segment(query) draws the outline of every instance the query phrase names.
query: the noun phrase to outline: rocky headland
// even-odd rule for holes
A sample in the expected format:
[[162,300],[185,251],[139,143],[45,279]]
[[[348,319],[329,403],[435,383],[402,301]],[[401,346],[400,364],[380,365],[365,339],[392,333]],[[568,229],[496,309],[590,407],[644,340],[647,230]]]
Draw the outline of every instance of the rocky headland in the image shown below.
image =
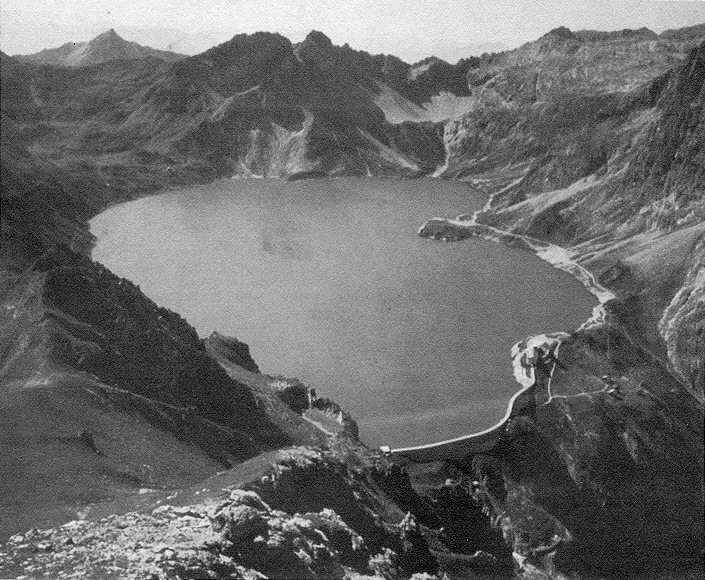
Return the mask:
[[[2,485],[0,569],[1,577],[182,578],[330,577],[571,578],[701,578],[703,537],[703,396],[705,373],[705,25],[657,34],[647,30],[604,32],[557,29],[515,50],[449,64],[434,58],[414,64],[338,46],[316,31],[297,45],[275,34],[241,35],[198,56],[168,62],[150,55],[103,60],[86,66],[54,66],[1,55],[2,173],[0,432]],[[178,185],[233,175],[291,177],[360,175],[412,177],[428,175],[464,181],[490,195],[486,208],[474,216],[429,221],[421,234],[455,241],[479,234],[522,245],[602,288],[600,314],[572,334],[525,342],[516,349],[516,366],[529,395],[503,425],[493,446],[421,462],[389,458],[358,443],[353,418],[297,381],[263,374],[242,342],[215,334],[203,342],[182,317],[155,304],[136,287],[90,260],[92,242],[86,220],[110,205]]]

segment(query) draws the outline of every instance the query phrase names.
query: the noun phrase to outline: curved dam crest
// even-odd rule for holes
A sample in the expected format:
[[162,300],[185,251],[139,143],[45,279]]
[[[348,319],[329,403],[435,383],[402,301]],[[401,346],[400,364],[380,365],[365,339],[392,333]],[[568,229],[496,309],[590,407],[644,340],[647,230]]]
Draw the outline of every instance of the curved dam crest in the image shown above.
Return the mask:
[[549,330],[572,331],[587,319],[596,301],[578,281],[542,261],[530,252],[475,238],[462,244],[441,244],[419,238],[416,230],[431,216],[475,212],[487,199],[462,183],[439,180],[395,180],[343,178],[296,181],[236,179],[175,191],[115,206],[91,220],[91,230],[98,240],[93,257],[119,275],[133,280],[157,303],[180,313],[205,337],[215,330],[247,342],[263,373],[295,376],[318,390],[319,395],[333,398],[357,419],[364,442],[399,447],[417,446],[489,429],[502,419],[517,388],[511,361],[511,347],[528,336]]

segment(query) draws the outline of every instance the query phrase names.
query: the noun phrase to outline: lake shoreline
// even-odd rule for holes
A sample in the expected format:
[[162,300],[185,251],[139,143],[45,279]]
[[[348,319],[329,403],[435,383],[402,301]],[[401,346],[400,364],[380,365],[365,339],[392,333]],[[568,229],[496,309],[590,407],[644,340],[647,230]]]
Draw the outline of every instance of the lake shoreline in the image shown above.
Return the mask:
[[[418,463],[445,460],[457,460],[462,456],[490,451],[500,439],[503,429],[511,418],[520,413],[528,403],[526,399],[532,395],[536,382],[534,363],[542,356],[556,359],[562,339],[569,337],[568,333],[558,332],[528,337],[512,346],[511,352],[515,379],[522,387],[510,399],[504,417],[492,427],[481,431],[425,445],[393,449],[388,446],[380,447],[386,455],[399,456]],[[598,301],[591,315],[577,330],[582,330],[603,324],[606,320],[605,303],[615,298],[614,293],[598,283],[592,273],[572,259],[571,252],[565,248],[524,235],[512,233],[477,222],[477,212],[470,217],[462,214],[455,218],[432,218],[419,227],[418,236],[445,242],[461,241],[470,237],[477,237],[499,243],[523,247],[554,267],[569,274],[580,282]]]
[[460,241],[469,237],[476,237],[516,247],[520,246],[532,252],[538,257],[556,268],[569,274],[583,285],[599,302],[592,314],[577,330],[588,328],[594,324],[598,324],[604,321],[605,313],[604,304],[616,297],[614,293],[598,283],[593,274],[583,266],[572,259],[572,255],[570,251],[558,245],[548,243],[526,235],[511,233],[477,221],[475,216],[465,220],[466,215],[461,215],[454,219],[446,218],[433,218],[424,223],[419,229],[419,236],[442,241]]
[[[441,250],[418,240],[417,225],[429,215],[481,210],[488,198],[467,184],[434,179],[420,180],[336,178],[286,181],[279,179],[225,179],[192,188],[178,188],[112,208],[91,222],[93,231],[101,240],[94,258],[139,285],[159,304],[185,315],[202,337],[216,330],[248,342],[260,367],[269,373],[296,376],[342,404],[359,420],[363,438],[372,444],[418,445],[464,433],[483,432],[496,427],[514,394],[515,369],[507,365],[506,352],[522,338],[540,333],[545,326],[538,322],[548,315],[549,328],[573,329],[582,323],[595,302],[581,286],[554,274],[515,249],[478,248],[475,253]],[[468,324],[476,326],[500,303],[511,310],[500,331],[472,333],[461,345],[457,339]],[[353,326],[356,351],[342,367],[333,350],[342,348],[332,329],[315,339],[325,319],[325,327]],[[290,306],[292,294],[315,280],[335,280],[321,303],[316,296],[323,286],[304,292],[306,299]],[[370,305],[359,301],[372,290],[367,280],[388,279],[390,263],[395,272],[389,286],[374,284],[380,293]],[[374,330],[358,316],[373,307],[384,327]],[[232,239],[239,235],[236,252],[212,246],[212,238]],[[100,256],[100,247],[113,236],[118,260]],[[398,416],[392,423],[378,413],[379,408],[398,408]],[[356,393],[378,393],[379,403],[361,403]],[[163,248],[183,248],[184,264],[164,252]],[[296,328],[306,329],[304,353],[297,355],[302,339],[296,339]],[[433,281],[448,274],[451,286],[439,288]],[[354,306],[343,311],[336,305],[348,295]],[[239,328],[265,328],[257,336],[245,334]],[[214,310],[236,313],[231,324]],[[173,271],[190,274],[175,286]],[[338,259],[352,260],[353,274]],[[413,303],[418,305],[410,315],[400,313]],[[430,409],[437,406],[442,416],[431,416]],[[369,349],[371,335],[380,348]],[[121,247],[127,252],[124,264],[120,262]],[[360,360],[375,360],[373,365],[360,365]],[[393,358],[383,359],[379,353],[388,351]],[[297,271],[281,276],[294,264]],[[332,259],[340,264],[328,271]],[[269,299],[261,299],[265,286]]]

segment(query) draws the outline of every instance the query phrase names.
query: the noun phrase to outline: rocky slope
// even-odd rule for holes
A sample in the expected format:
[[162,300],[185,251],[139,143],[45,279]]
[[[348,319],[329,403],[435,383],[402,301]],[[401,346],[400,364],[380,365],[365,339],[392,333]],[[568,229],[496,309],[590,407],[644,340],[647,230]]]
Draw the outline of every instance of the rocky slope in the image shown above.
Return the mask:
[[447,79],[444,71],[452,66],[435,62],[423,73],[411,75],[412,66],[396,58],[333,46],[323,34],[313,32],[298,46],[276,34],[241,35],[200,55],[171,64],[155,59],[117,60],[88,67],[68,68],[32,65],[2,54],[3,143],[2,192],[9,211],[3,215],[3,240],[15,248],[6,254],[33,257],[57,235],[70,244],[73,236],[56,233],[55,216],[60,216],[63,230],[85,230],[81,222],[109,204],[177,184],[200,182],[227,175],[307,176],[326,175],[414,175],[430,173],[443,161],[442,125],[433,122],[391,123],[377,103],[383,94],[394,94],[396,105],[421,109],[428,103],[434,121],[455,113],[454,90],[460,98],[470,93],[456,70]]
[[564,577],[611,578],[699,577],[702,540],[703,433],[702,408],[660,362],[633,343],[624,328],[616,322],[580,331],[562,341],[556,359],[543,354],[536,367],[535,405],[510,421],[502,440],[492,453],[467,458],[463,470],[477,482],[473,492],[488,504],[513,547],[514,558],[526,578]]
[[[664,344],[658,327],[664,311],[687,281],[697,279],[701,257],[705,207],[702,196],[705,186],[705,126],[703,120],[705,73],[705,45],[691,50],[686,60],[673,71],[621,97],[606,94],[599,110],[584,101],[571,108],[576,128],[561,122],[560,148],[531,162],[522,177],[493,196],[486,210],[476,216],[476,221],[507,231],[573,249],[574,259],[586,266],[625,303],[625,324],[640,324],[633,334],[648,349],[658,355],[665,355]],[[603,155],[592,159],[581,140],[582,135],[605,140],[599,145]],[[702,370],[690,370],[688,380],[697,396],[702,397]]]
[[458,178],[467,177],[491,192],[534,170],[534,180],[525,180],[524,187],[551,189],[568,185],[592,173],[605,162],[619,144],[614,135],[629,131],[622,140],[628,142],[649,119],[637,115],[650,109],[666,81],[664,75],[705,39],[705,27],[699,26],[657,37],[652,31],[643,30],[612,33],[573,32],[565,28],[553,30],[540,39],[512,51],[480,59],[468,73],[469,85],[478,101],[475,111],[446,125],[444,138],[447,154],[442,176]]
[[147,489],[178,486],[196,481],[243,460],[291,441],[290,437],[272,423],[247,385],[233,381],[209,355],[193,330],[181,317],[150,302],[133,284],[67,250],[60,249],[45,255],[32,269],[20,274],[3,273],[2,359],[2,427],[0,434],[2,449],[2,534],[33,525],[74,517],[87,505],[104,503]]
[[[334,46],[319,32],[297,45],[273,34],[241,35],[198,56],[170,63],[154,59],[122,60],[76,68],[36,66],[2,55],[2,193],[0,427],[3,536],[15,535],[2,551],[2,575],[121,577],[287,577],[287,569],[306,577],[407,577],[414,573],[485,577],[564,578],[697,578],[702,553],[702,399],[705,371],[704,242],[705,32],[702,26],[657,35],[645,30],[605,33],[559,29],[514,51],[450,64],[432,58],[412,66],[394,58]],[[133,285],[91,262],[87,219],[110,204],[169,187],[233,174],[299,177],[342,174],[411,176],[428,173],[465,180],[493,196],[477,216],[430,222],[422,232],[452,240],[479,233],[544,247],[555,243],[615,296],[595,321],[554,345],[529,354],[534,401],[511,420],[496,449],[455,464],[407,465],[405,473],[355,442],[355,423],[340,409],[295,381],[263,375],[241,342],[216,335],[203,342],[180,316],[154,305]],[[292,445],[308,446],[280,456],[275,449]]]
[[588,94],[629,91],[663,73],[677,63],[681,56],[700,42],[705,34],[705,29],[702,25],[686,31],[666,33],[660,36],[647,29],[626,30],[614,32],[580,31],[574,32],[564,27],[554,29],[536,41],[528,43],[515,50],[499,54],[483,60],[478,68],[473,70],[469,77],[471,86],[480,86],[483,99],[497,102],[526,103],[550,100],[563,93]]
[[[435,220],[422,227],[422,235],[458,240],[474,234],[529,244],[551,258],[549,243],[563,246],[563,255],[582,266],[615,297],[605,303],[602,315],[571,336],[562,339],[556,355],[544,348],[535,367],[534,405],[511,420],[501,442],[490,454],[467,457],[462,470],[477,483],[473,491],[485,500],[510,541],[524,577],[700,577],[703,504],[703,399],[705,356],[705,304],[702,279],[705,254],[705,131],[703,111],[705,100],[705,44],[698,46],[673,71],[614,100],[622,104],[593,118],[589,137],[609,128],[611,144],[601,162],[566,179],[566,168],[573,169],[580,137],[565,134],[561,150],[533,161],[516,181],[498,191],[481,213],[452,220]],[[573,113],[582,118],[582,102]]]
[[37,53],[28,55],[17,55],[17,59],[21,61],[36,64],[72,67],[91,66],[117,60],[128,60],[150,58],[154,58],[169,62],[174,62],[186,57],[173,52],[154,49],[149,47],[142,46],[134,42],[127,41],[118,35],[113,28],[87,42],[71,42],[53,49],[45,49]]
[[[149,508],[96,521],[73,521],[57,529],[14,534],[1,552],[0,573],[6,576],[24,573],[34,578],[327,578],[374,578],[393,576],[427,578],[439,568],[420,532],[421,523],[397,507],[387,489],[398,485],[399,476],[373,466],[351,466],[332,453],[302,448],[287,448],[257,463],[251,461],[182,492],[153,501]],[[415,511],[426,512],[419,502]],[[360,449],[358,458],[367,453]]]

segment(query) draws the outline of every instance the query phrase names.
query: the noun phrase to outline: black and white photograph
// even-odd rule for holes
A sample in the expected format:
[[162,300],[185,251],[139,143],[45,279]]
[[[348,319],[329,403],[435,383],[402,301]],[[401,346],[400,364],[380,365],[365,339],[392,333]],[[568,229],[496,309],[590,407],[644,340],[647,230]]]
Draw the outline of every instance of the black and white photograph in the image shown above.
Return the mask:
[[0,0],[0,580],[705,580],[705,0]]

